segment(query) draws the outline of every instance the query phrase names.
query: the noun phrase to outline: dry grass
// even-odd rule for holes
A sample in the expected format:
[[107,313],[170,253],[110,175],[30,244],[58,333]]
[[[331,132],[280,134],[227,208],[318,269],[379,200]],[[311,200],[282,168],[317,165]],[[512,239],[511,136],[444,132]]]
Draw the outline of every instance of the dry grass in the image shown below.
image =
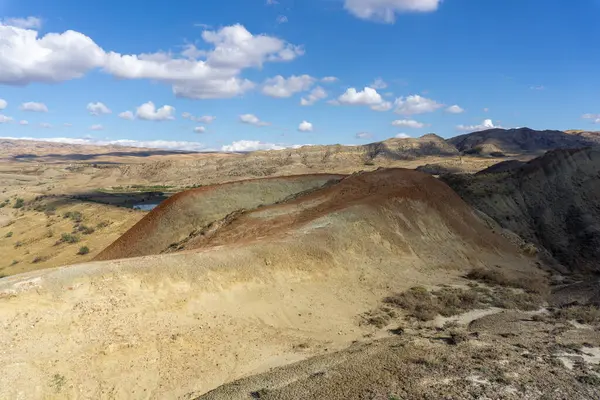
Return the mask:
[[582,324],[594,324],[592,325],[600,324],[600,309],[597,307],[589,305],[591,306],[573,306],[562,308],[555,309],[553,313],[553,316],[558,319],[567,321],[574,320]]
[[529,293],[536,293],[542,295],[547,295],[549,292],[549,288],[547,280],[540,276],[527,276],[511,277],[506,273],[499,269],[492,270],[488,269],[477,268],[470,271],[465,277],[468,279],[485,283],[494,286],[500,286],[517,288],[522,289]]

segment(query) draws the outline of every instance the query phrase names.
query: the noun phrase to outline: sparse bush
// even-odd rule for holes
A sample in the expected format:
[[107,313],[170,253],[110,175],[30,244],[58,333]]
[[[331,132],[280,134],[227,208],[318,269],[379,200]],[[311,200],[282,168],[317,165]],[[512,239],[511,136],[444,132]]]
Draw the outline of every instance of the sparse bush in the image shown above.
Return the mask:
[[85,235],[87,235],[91,234],[95,232],[95,229],[91,227],[89,227],[85,225],[80,225],[75,229]]
[[24,199],[20,198],[17,198],[13,207],[13,208],[18,209],[22,208],[24,205]]
[[15,260],[13,260],[10,265],[13,266],[17,264],[18,264],[19,261]]
[[5,238],[11,238],[13,236],[13,232],[11,231],[7,233],[6,232]]
[[17,241],[14,246],[16,248],[18,248],[24,245],[23,244],[21,241]]
[[83,216],[81,212],[77,211],[70,211],[63,214],[63,218],[69,218],[73,221],[77,223],[81,222],[83,220]]
[[596,324],[600,323],[600,309],[597,307],[589,305],[591,306],[573,306],[569,307],[561,308],[554,310],[553,314],[555,318],[563,320],[574,320],[580,323],[585,324]]
[[468,333],[463,330],[458,329],[454,329],[449,332],[450,336],[448,340],[448,343],[452,345],[457,345],[463,342],[465,342],[469,340],[469,338]]
[[60,242],[65,243],[69,243],[71,244],[76,243],[80,241],[80,239],[77,235],[73,235],[68,233],[64,233],[61,235],[61,239]]
[[100,222],[96,225],[97,230],[98,229],[101,229],[106,227],[110,225],[111,224],[107,221],[102,221]]
[[80,255],[84,255],[88,254],[90,250],[89,249],[87,246],[81,246],[77,254]]
[[32,262],[34,264],[42,262],[47,261],[49,257],[45,256],[38,256],[34,258]]
[[547,281],[541,277],[528,277],[510,278],[503,271],[496,269],[496,270],[477,268],[470,271],[466,276],[467,279],[479,281],[491,285],[496,285],[523,289],[524,290],[531,293],[535,293],[544,295],[548,293],[549,289]]

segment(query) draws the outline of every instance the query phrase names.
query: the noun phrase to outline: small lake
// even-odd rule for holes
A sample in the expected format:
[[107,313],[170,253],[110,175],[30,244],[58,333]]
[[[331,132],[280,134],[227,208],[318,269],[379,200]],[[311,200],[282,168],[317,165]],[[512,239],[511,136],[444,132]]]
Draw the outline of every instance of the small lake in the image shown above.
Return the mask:
[[152,210],[160,204],[161,203],[139,203],[141,204],[137,204],[133,205],[133,209],[138,210],[146,211],[150,211]]

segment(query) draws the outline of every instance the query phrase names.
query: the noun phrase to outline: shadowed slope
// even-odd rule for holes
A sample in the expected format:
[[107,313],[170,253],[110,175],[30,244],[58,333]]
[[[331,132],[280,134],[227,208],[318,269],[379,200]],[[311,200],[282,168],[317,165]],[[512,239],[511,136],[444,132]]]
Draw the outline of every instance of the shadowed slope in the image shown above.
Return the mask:
[[572,272],[594,271],[600,273],[600,165],[600,148],[588,148],[586,149],[562,150],[552,151],[515,169],[500,173],[482,173],[475,176],[448,176],[444,178],[467,202],[492,217],[502,226],[518,234],[527,240],[543,246]]

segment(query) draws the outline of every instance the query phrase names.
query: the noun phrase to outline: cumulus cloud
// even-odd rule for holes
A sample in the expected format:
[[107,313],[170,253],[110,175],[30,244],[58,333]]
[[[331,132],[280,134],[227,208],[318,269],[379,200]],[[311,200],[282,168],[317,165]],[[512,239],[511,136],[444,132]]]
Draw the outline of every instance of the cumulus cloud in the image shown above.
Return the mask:
[[135,116],[132,111],[124,111],[126,112],[119,113],[118,116],[120,118],[127,120],[132,120],[136,117]]
[[395,135],[395,138],[402,139],[412,138],[411,137],[411,136],[405,133],[399,133]]
[[444,110],[449,113],[455,114],[459,114],[464,112],[464,109],[457,105],[453,105],[449,107]]
[[417,129],[422,128],[426,125],[425,124],[417,121],[415,120],[410,120],[404,119],[402,120],[396,120],[392,122],[392,125],[398,127],[405,127]]
[[191,120],[191,121],[208,124],[212,123],[216,118],[216,116],[201,116],[199,117],[195,116],[188,112],[184,112],[183,114],[182,112],[182,118]]
[[411,12],[432,12],[437,10],[442,0],[344,0],[344,8],[357,17],[362,19],[371,20],[387,23],[394,23],[396,18],[396,14]]
[[7,123],[9,123],[13,121],[13,118],[2,114],[0,114],[0,124]]
[[8,102],[3,99],[0,99],[0,110],[4,110],[8,105]]
[[395,112],[399,114],[408,115],[427,113],[432,112],[444,106],[431,99],[426,98],[419,95],[412,95],[405,98],[401,97],[397,99],[394,104],[396,108]]
[[281,150],[287,147],[280,145],[271,143],[267,143],[259,141],[247,140],[238,140],[240,141],[235,141],[230,145],[225,145],[221,147],[221,151],[228,152],[245,152],[261,150]]
[[287,23],[288,21],[288,17],[283,15],[281,15],[276,18],[276,22],[279,24]]
[[87,108],[90,114],[98,116],[99,115],[112,113],[112,112],[107,106],[100,102],[95,102],[97,103],[88,103]]
[[21,105],[20,108],[21,111],[36,112],[48,112],[48,108],[47,107],[44,103],[32,102],[26,102]]
[[270,123],[262,121],[256,116],[252,114],[244,114],[239,116],[239,121],[243,123],[252,125],[257,126],[266,126],[270,125]]
[[458,131],[473,132],[497,128],[502,128],[502,127],[498,125],[494,125],[493,121],[490,119],[485,119],[481,124],[475,125],[458,125],[456,128]]
[[327,83],[331,83],[336,82],[339,80],[337,77],[333,76],[329,76],[321,79],[321,82]]
[[266,80],[263,85],[262,89],[262,93],[270,97],[283,98],[291,97],[293,94],[309,90],[316,80],[316,79],[308,75],[292,76],[287,79],[280,75]]
[[388,87],[388,84],[381,78],[377,78],[373,83],[368,86],[375,89],[384,89]]
[[303,121],[299,124],[298,129],[298,131],[303,132],[312,132],[313,130],[313,124],[309,122],[305,121]]
[[321,87],[319,86],[312,90],[308,96],[304,97],[301,98],[300,104],[303,106],[309,106],[313,105],[317,102],[322,99],[324,99],[328,96],[327,92]]
[[268,35],[254,35],[241,25],[225,26],[218,31],[202,31],[202,39],[212,49],[199,51],[194,45],[187,45],[181,54],[164,53],[136,54],[126,55],[102,49],[88,36],[71,30],[63,33],[49,33],[41,37],[36,30],[0,24],[0,78],[0,84],[27,85],[33,82],[58,82],[80,78],[92,69],[99,69],[120,79],[147,79],[171,85],[175,96],[199,99],[235,97],[255,87],[255,83],[240,77],[242,70],[253,67],[260,68],[265,62],[289,62],[305,53],[303,48]]
[[175,108],[169,105],[165,105],[157,109],[153,102],[149,101],[136,108],[136,117],[143,120],[158,121],[173,120],[174,116]]
[[0,21],[1,24],[18,28],[28,29],[31,28],[37,29],[41,28],[42,24],[42,20],[39,18],[31,16],[24,18],[6,18]]
[[337,102],[338,104],[347,105],[354,105],[367,106],[376,111],[386,111],[392,108],[392,104],[384,100],[377,90],[366,86],[363,91],[358,91],[354,88],[349,88],[345,93],[338,97]]
[[588,114],[583,114],[582,117],[584,119],[588,119],[592,120],[593,123],[600,124],[600,114],[594,114],[586,113]]
[[24,126],[29,124],[30,123],[26,120],[21,120],[20,122],[19,120],[19,125],[20,125]]
[[206,132],[206,128],[203,126],[197,126],[199,127],[195,127],[194,130],[195,133],[204,133]]
[[355,135],[355,137],[358,139],[370,139],[374,136],[371,133],[367,132],[360,132]]
[[103,126],[99,124],[95,124],[90,127],[90,130],[97,131],[103,130],[104,128]]
[[167,141],[163,140],[145,141],[140,141],[127,139],[109,140],[102,140],[91,138],[67,138],[63,137],[51,138],[14,137],[0,137],[0,139],[25,140],[32,141],[39,141],[55,143],[60,143],[84,145],[92,145],[105,146],[112,145],[128,147],[147,148],[152,148],[170,150],[195,151],[208,151],[207,146],[199,142],[179,141]]

